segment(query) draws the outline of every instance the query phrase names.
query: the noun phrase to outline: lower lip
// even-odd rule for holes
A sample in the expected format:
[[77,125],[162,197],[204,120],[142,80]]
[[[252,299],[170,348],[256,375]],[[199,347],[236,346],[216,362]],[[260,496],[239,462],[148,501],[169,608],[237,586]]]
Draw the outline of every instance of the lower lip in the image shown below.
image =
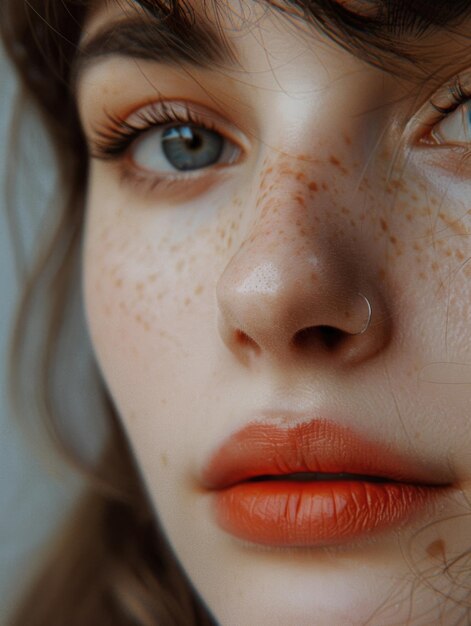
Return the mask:
[[374,483],[352,480],[299,482],[287,480],[281,481],[244,482],[214,493],[215,519],[220,527],[237,538],[264,545],[279,546],[308,546],[317,547],[339,544],[364,538],[372,533],[388,530],[402,526],[433,503],[444,488],[417,486],[400,483]]

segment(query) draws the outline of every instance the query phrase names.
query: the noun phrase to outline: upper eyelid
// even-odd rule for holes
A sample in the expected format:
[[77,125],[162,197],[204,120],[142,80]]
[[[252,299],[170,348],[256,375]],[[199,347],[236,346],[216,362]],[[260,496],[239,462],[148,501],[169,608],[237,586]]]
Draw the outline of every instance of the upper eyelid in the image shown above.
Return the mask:
[[[243,155],[251,149],[251,143],[235,124],[231,123],[216,112],[202,105],[181,99],[172,100],[164,99],[160,101],[149,102],[134,107],[124,120],[121,116],[106,114],[109,122],[93,129],[90,138],[90,144],[101,154],[101,147],[106,147],[106,142],[120,134],[119,128],[131,136],[130,144],[139,139],[139,136],[151,131],[155,128],[174,125],[193,123],[218,132],[228,140],[236,144]],[[184,115],[174,115],[178,119],[158,122],[156,110],[160,107],[170,115],[175,114],[178,107],[184,110],[192,120],[186,119]],[[133,118],[137,118],[144,122],[142,126],[133,123]],[[155,120],[150,118],[155,114]],[[146,113],[150,116],[145,119]],[[101,136],[102,140],[97,139]]]
[[196,120],[198,117],[198,122],[202,121],[207,126],[218,124],[225,127],[236,128],[235,124],[224,117],[216,111],[209,107],[187,99],[179,98],[174,99],[166,98],[162,98],[161,100],[151,101],[143,105],[136,107],[126,116],[127,122],[131,121],[133,117],[140,115],[141,112],[145,113],[149,109],[156,109],[160,107],[171,114],[175,113],[175,110],[178,106]]
[[455,107],[452,105],[471,98],[471,69],[453,76],[438,88],[430,97],[428,101],[437,112],[446,114]]
[[[425,134],[431,132],[436,124],[437,124],[459,107],[463,105],[467,100],[471,100],[471,68],[461,73],[452,76],[432,93],[427,95],[427,97],[406,122],[402,129],[400,143],[419,143],[424,140],[422,145],[426,145]],[[455,91],[455,95],[463,96],[463,102],[457,102],[453,92],[458,86],[459,90]]]

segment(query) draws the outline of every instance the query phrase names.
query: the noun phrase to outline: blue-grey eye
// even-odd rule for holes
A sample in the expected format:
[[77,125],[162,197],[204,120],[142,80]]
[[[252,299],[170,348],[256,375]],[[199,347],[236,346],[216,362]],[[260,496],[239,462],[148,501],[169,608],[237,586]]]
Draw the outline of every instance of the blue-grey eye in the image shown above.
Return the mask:
[[165,131],[162,136],[163,151],[169,162],[177,169],[183,171],[197,169],[209,166],[217,163],[222,153],[224,146],[224,138],[219,134],[207,129],[200,128],[189,126],[182,126],[175,128],[171,128]]
[[201,169],[220,163],[233,163],[239,155],[240,149],[232,142],[216,131],[189,124],[181,124],[181,125],[164,128],[157,128],[149,131],[137,142],[133,150],[133,159],[136,164],[144,169],[160,173],[182,172]]
[[434,127],[432,134],[439,144],[450,144],[468,146],[471,144],[471,101],[460,106],[454,111],[448,115]]

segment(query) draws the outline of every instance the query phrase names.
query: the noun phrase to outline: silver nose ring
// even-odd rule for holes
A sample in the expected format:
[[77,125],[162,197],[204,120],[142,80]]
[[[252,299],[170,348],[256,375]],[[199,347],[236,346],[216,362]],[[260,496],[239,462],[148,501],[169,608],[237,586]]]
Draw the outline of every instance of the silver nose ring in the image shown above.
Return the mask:
[[362,330],[356,333],[351,333],[354,335],[360,335],[365,333],[368,329],[371,321],[372,313],[372,308],[370,303],[368,299],[365,295],[360,292],[358,292],[360,296],[362,296],[366,302],[368,309],[368,318],[364,327]]

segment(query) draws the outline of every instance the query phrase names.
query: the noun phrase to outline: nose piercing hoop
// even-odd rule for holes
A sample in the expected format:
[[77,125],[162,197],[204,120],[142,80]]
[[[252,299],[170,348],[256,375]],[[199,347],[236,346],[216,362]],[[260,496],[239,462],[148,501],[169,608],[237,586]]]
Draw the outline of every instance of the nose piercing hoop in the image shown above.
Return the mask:
[[360,332],[356,333],[351,333],[354,335],[360,335],[365,333],[368,329],[371,321],[372,313],[372,308],[370,303],[368,299],[365,295],[360,292],[358,292],[360,296],[362,296],[365,300],[368,307],[368,319],[365,326],[364,327]]

